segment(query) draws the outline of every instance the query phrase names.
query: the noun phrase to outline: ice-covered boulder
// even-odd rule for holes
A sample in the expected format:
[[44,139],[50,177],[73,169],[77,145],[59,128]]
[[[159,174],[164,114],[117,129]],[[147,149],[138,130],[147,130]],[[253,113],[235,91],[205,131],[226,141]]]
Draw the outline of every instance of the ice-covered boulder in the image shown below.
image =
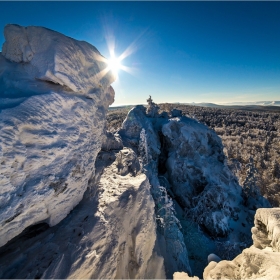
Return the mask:
[[51,30],[40,27],[23,27],[15,25],[6,25],[5,30],[6,41],[3,46],[3,52],[0,56],[0,110],[0,236],[0,247],[29,226],[43,221],[52,226],[61,221],[81,200],[95,169],[95,159],[101,147],[107,107],[114,101],[114,90],[109,86],[115,77],[109,71],[100,79],[99,74],[103,73],[105,65],[102,57],[96,49],[88,43],[77,41]]

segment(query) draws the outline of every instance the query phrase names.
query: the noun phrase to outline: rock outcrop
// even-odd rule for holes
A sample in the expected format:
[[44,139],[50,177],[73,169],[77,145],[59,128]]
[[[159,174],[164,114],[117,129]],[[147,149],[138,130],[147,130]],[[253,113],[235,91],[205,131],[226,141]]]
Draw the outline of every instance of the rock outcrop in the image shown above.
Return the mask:
[[257,210],[255,217],[255,225],[252,229],[254,245],[246,249],[232,261],[228,261],[224,260],[217,263],[213,261],[205,268],[203,276],[205,280],[210,279],[218,279],[216,278],[225,279],[280,279],[280,265],[279,261],[280,257],[279,247],[280,241],[279,227],[280,223],[280,208],[267,209],[263,208]]
[[94,175],[96,157],[101,147],[107,107],[114,101],[114,91],[109,84],[114,80],[114,76],[106,67],[105,59],[99,53],[96,48],[85,42],[77,41],[51,30],[40,27],[23,27],[16,25],[6,25],[4,34],[6,39],[0,59],[0,192],[0,247],[16,236],[29,226],[42,222],[53,226],[60,222],[81,200],[90,180]]

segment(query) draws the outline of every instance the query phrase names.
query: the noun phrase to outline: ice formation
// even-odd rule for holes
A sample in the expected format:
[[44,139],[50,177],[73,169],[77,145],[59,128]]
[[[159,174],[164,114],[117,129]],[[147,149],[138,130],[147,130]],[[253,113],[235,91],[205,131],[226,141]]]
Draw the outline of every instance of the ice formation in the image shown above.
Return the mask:
[[88,185],[88,181],[94,176],[95,160],[101,146],[106,111],[108,107],[114,100],[114,90],[109,86],[113,79],[111,72],[107,72],[100,80],[99,74],[107,68],[98,51],[92,46],[84,42],[80,42],[53,31],[40,27],[23,27],[16,25],[7,25],[4,32],[6,40],[3,46],[3,51],[0,55],[0,160],[1,167],[0,180],[1,187],[0,192],[0,223],[0,246],[4,244],[29,226],[43,221],[52,226],[59,222],[80,202]]

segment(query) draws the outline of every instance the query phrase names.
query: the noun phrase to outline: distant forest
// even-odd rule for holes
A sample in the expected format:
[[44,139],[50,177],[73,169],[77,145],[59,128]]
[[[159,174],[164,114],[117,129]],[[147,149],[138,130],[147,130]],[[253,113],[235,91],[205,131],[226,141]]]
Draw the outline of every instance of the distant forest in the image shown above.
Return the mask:
[[[270,112],[267,107],[266,111],[261,111],[257,109],[242,110],[223,108],[215,108],[165,103],[163,104],[158,104],[160,107],[160,111],[170,112],[174,108],[181,110],[184,115],[194,118],[200,122],[205,124],[216,132],[221,137],[224,147],[224,152],[227,157],[227,162],[229,166],[238,179],[241,186],[245,181],[247,169],[246,166],[249,162],[250,155],[253,158],[255,166],[258,170],[258,174],[256,174],[258,186],[263,196],[267,198],[273,207],[280,207],[280,112],[275,112],[275,108]],[[111,108],[107,115],[107,130],[114,131],[120,128],[128,112],[132,107],[125,107]]]

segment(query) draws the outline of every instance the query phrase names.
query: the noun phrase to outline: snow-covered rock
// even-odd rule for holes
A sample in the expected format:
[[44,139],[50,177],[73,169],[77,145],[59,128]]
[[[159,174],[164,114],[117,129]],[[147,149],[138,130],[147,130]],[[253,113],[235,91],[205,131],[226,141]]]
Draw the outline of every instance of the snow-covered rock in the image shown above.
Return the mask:
[[280,223],[280,208],[275,208],[269,209],[261,208],[257,210],[255,217],[255,225],[252,229],[254,245],[246,249],[232,261],[223,260],[218,263],[213,261],[205,268],[203,275],[204,280],[220,278],[225,279],[280,279],[280,265],[279,261],[280,257],[279,247],[280,241],[279,227]]
[[39,80],[48,81],[64,86],[77,93],[93,95],[99,88],[106,87],[113,82],[115,78],[107,66],[106,59],[99,53],[97,49],[88,43],[83,41],[78,41],[54,31],[41,27],[30,26],[24,27],[12,24],[7,24],[4,30],[5,41],[2,48],[2,55],[7,59],[13,62],[20,63],[26,63],[24,66],[25,72],[30,76]]
[[109,131],[105,131],[102,143],[102,150],[106,151],[113,150],[120,150],[123,148],[123,144],[121,139],[118,134],[113,134],[113,133]]
[[[80,279],[165,279],[163,259],[155,250],[157,236],[156,231],[156,221],[154,211],[154,202],[150,192],[150,185],[147,177],[143,174],[136,174],[132,171],[124,175],[119,168],[119,162],[116,152],[100,152],[96,162],[96,175],[94,180],[90,183],[82,201],[62,222],[55,226],[47,229],[45,228],[29,229],[17,239],[0,248],[0,278],[5,278]],[[131,149],[125,148],[122,152],[122,163],[129,162],[132,157],[137,158],[135,153]]]
[[114,100],[114,90],[109,86],[114,78],[111,72],[107,72],[100,80],[99,74],[104,72],[105,63],[97,50],[86,42],[80,42],[48,29],[39,27],[23,27],[15,25],[6,25],[5,30],[6,41],[3,46],[3,52],[0,56],[0,203],[0,247],[20,233],[27,227],[41,222],[45,222],[53,226],[60,222],[81,200],[90,180],[94,174],[96,157],[101,147],[106,111],[108,107]]
[[223,147],[220,139],[215,132],[204,125],[192,119],[185,117],[171,120],[163,126],[162,131],[167,143],[166,146],[168,150],[167,167],[170,180],[173,186],[172,190],[175,194],[179,202],[184,208],[189,209],[196,218],[199,224],[204,226],[208,230],[212,236],[225,236],[229,233],[230,205],[230,199],[241,199],[241,188],[237,183],[227,167],[224,163]]
[[[234,257],[246,247],[251,245],[250,230],[253,224],[254,210],[245,205],[242,188],[238,183],[237,179],[232,173],[226,163],[221,140],[215,132],[192,118],[182,116],[169,119],[158,114],[150,114],[151,108],[155,107],[150,97],[147,109],[143,106],[139,105],[131,110],[118,133],[122,137],[123,143],[138,152],[143,171],[149,179],[151,186],[151,191],[155,204],[155,208],[158,224],[158,235],[161,239],[161,254],[164,258],[165,269],[167,277],[171,277],[175,271],[183,271],[191,274],[190,261],[195,266],[195,272],[199,272],[202,278],[203,267],[207,265],[207,255],[214,253],[224,258]],[[267,207],[267,201],[261,196],[255,196],[256,207]],[[198,245],[193,237],[207,243],[209,250],[205,249],[195,252]],[[195,264],[195,260],[188,261],[188,250],[192,251],[192,257],[197,258],[196,262],[204,262],[204,266]],[[176,215],[174,205],[185,214]],[[200,230],[194,230],[190,223],[194,223]],[[174,111],[174,115],[180,116],[180,112]]]
[[159,156],[161,152],[161,146],[160,139],[158,135],[158,130],[161,126],[160,121],[157,125],[157,120],[167,121],[165,119],[149,118],[148,116],[151,111],[147,109],[147,114],[144,106],[138,105],[129,112],[119,132],[122,138],[124,143],[134,149],[139,154],[139,158],[142,168],[142,170],[147,176],[151,185],[151,192],[155,205],[155,212],[158,226],[157,229],[158,240],[157,253],[164,257],[164,267],[167,278],[171,278],[175,271],[185,271],[191,273],[191,269],[189,265],[188,255],[186,246],[184,242],[183,235],[180,230],[181,226],[179,221],[176,217],[174,207],[172,200],[167,194],[166,189],[160,184],[158,175],[158,168]]
[[255,216],[255,222],[254,220],[255,227],[252,228],[252,237],[255,247],[262,249],[267,247],[271,247],[274,252],[280,252],[280,208],[274,208],[272,209],[258,209]]
[[176,280],[199,280],[199,278],[195,276],[194,277],[190,277],[187,273],[183,272],[175,272],[173,275],[173,279]]

